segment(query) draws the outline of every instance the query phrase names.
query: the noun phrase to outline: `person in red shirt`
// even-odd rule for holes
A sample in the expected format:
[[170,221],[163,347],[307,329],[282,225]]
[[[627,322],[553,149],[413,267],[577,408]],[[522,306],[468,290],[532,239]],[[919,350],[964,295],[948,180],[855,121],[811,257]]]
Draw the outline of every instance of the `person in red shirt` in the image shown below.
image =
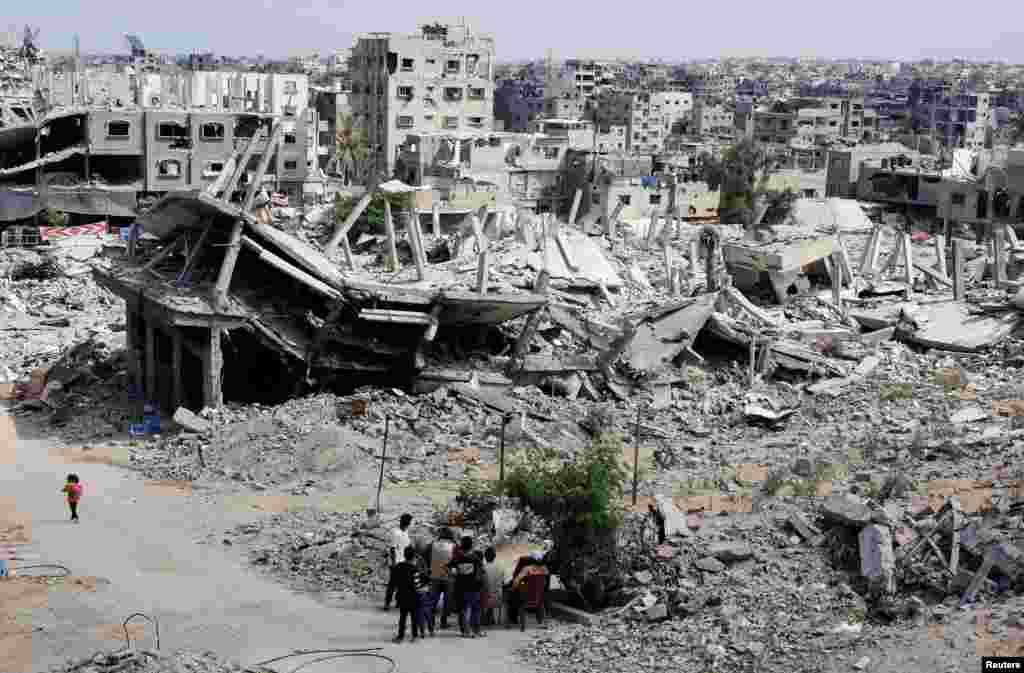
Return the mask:
[[78,475],[72,473],[67,476],[66,483],[60,492],[67,494],[67,501],[71,514],[71,522],[79,523],[77,508],[82,493],[82,489]]

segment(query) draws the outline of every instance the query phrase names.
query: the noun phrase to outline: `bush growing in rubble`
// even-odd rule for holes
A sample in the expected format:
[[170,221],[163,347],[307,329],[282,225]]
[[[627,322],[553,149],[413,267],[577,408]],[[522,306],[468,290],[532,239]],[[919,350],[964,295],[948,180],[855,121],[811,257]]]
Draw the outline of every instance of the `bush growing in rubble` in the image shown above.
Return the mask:
[[[385,215],[385,201],[390,202],[393,219],[412,207],[412,193],[387,193],[376,191],[371,199],[369,204],[360,217],[360,221],[365,221],[371,230],[378,231],[384,227]],[[349,195],[345,195],[338,193],[335,200],[335,218],[338,223],[342,222],[351,214],[358,200]]]
[[584,606],[592,608],[604,607],[609,590],[618,585],[619,570],[617,540],[617,530],[624,518],[623,496],[629,477],[623,462],[623,441],[618,434],[601,433],[584,449],[567,462],[553,449],[530,448],[511,453],[507,459],[504,487],[500,492],[497,483],[484,484],[471,480],[463,483],[459,497],[464,506],[474,499],[491,498],[500,494],[514,498],[550,524],[560,579],[575,595],[583,598]]

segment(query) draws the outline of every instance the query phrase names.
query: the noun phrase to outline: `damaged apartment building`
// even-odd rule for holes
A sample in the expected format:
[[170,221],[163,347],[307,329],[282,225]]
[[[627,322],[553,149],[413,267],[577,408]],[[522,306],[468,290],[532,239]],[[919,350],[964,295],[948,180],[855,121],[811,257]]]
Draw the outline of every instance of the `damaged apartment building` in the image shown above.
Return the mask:
[[[265,178],[266,188],[301,198],[315,147],[314,125],[309,119],[305,86],[263,89],[259,80],[250,83],[255,89],[247,90],[245,80],[222,77],[214,81],[177,81],[157,73],[147,73],[125,90],[133,92],[129,102],[109,97],[112,84],[96,74],[90,85],[93,96],[84,98],[85,82],[71,82],[66,97],[58,86],[42,90],[58,105],[38,105],[19,115],[6,106],[0,127],[0,226],[34,224],[40,213],[48,209],[65,212],[73,225],[105,218],[110,224],[135,217],[141,205],[172,191],[203,189],[216,181],[226,169],[233,153],[243,148],[260,128],[268,128],[276,118],[285,122],[283,140]],[[241,94],[239,104],[231,104],[231,88]],[[191,104],[162,104],[167,99]],[[200,72],[193,75],[211,76],[224,74]],[[71,104],[74,99],[85,99],[84,104]],[[145,106],[132,101],[149,99]]]
[[391,174],[395,167],[399,149],[407,135],[438,132],[455,133],[485,133],[494,129],[494,72],[495,43],[492,37],[475,34],[468,25],[437,24],[423,26],[419,34],[372,33],[360,37],[353,49],[350,63],[352,78],[351,105],[356,124],[365,130],[370,153],[357,169],[357,180],[364,180],[370,171]]

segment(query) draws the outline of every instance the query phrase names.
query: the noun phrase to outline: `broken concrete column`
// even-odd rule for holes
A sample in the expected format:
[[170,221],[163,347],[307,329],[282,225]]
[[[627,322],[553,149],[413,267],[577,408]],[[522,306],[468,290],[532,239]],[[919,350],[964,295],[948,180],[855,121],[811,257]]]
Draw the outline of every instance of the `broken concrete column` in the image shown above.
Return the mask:
[[658,513],[663,517],[666,537],[669,538],[677,536],[689,536],[691,532],[687,525],[685,514],[678,509],[673,501],[670,497],[662,495],[657,495],[654,497]]
[[861,562],[861,573],[867,579],[872,592],[890,594],[895,591],[895,580],[894,576],[895,560],[890,529],[886,526],[876,525],[870,525],[862,529],[859,536],[859,543]]

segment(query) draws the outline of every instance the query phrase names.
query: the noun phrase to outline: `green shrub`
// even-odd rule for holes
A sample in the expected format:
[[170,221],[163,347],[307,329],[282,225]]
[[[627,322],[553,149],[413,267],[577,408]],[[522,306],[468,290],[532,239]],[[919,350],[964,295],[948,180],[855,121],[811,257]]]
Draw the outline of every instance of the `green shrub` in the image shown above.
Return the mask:
[[[383,227],[385,216],[385,200],[390,201],[393,219],[398,212],[410,209],[413,202],[411,193],[386,194],[384,192],[376,191],[361,216],[373,228]],[[335,197],[335,217],[337,222],[343,222],[351,213],[359,200],[349,195],[339,194]]]

